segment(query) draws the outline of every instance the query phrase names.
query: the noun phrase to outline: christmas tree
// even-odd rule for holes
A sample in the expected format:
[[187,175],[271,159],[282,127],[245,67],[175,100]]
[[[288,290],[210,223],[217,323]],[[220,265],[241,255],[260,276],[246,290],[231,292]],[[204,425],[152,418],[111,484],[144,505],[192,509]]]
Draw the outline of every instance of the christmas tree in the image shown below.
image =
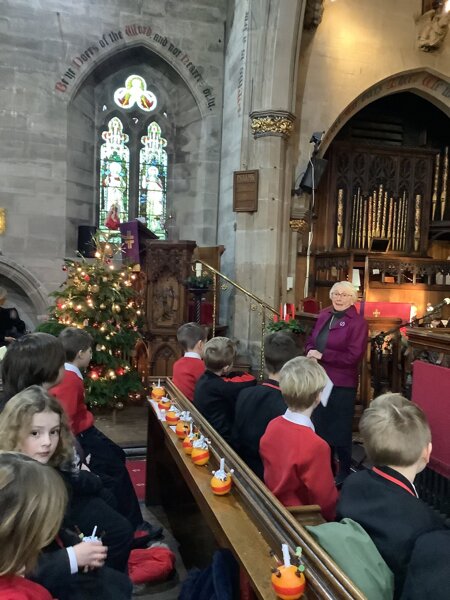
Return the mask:
[[78,260],[64,259],[63,269],[67,274],[67,279],[61,290],[52,294],[56,299],[55,304],[50,311],[50,320],[39,329],[56,334],[66,326],[82,328],[89,332],[94,340],[93,357],[85,378],[87,402],[92,406],[118,406],[131,395],[138,397],[143,388],[138,374],[131,366],[131,355],[142,330],[142,313],[141,300],[133,287],[138,275],[130,266],[116,265],[113,260],[114,256],[121,251],[120,246],[109,241],[109,235],[102,232],[93,237],[96,247],[95,260],[88,261],[82,257]]

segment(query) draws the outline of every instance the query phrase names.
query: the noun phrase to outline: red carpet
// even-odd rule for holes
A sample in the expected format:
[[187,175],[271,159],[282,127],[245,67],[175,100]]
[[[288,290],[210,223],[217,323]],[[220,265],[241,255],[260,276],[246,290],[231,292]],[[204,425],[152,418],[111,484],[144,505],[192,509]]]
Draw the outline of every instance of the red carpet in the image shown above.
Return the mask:
[[146,468],[146,459],[127,459],[126,463],[127,469],[131,478],[136,494],[139,500],[144,500],[145,496]]

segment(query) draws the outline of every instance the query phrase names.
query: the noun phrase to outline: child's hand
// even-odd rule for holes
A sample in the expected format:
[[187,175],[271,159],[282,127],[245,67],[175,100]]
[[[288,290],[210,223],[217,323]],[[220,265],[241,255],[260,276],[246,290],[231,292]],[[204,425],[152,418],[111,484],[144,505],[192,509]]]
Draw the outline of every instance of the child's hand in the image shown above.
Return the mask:
[[102,544],[99,540],[98,542],[82,542],[73,546],[75,553],[79,569],[85,568],[85,570],[89,570],[91,568],[95,568],[102,567],[106,559],[108,548]]

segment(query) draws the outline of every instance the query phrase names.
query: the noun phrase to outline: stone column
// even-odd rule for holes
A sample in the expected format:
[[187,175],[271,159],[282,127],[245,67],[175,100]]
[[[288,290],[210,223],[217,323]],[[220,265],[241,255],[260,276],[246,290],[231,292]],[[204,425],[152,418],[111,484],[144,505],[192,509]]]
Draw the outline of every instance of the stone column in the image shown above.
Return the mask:
[[[248,61],[246,71],[246,96],[250,127],[241,147],[241,169],[258,169],[259,175],[258,210],[254,213],[240,213],[236,214],[235,278],[243,286],[275,308],[287,298],[287,276],[295,270],[290,253],[292,234],[290,227],[291,190],[293,181],[292,150],[288,140],[294,129],[295,116],[292,111],[294,104],[298,49],[304,7],[302,0],[250,0]],[[235,308],[234,335],[240,339],[248,338],[260,342],[256,322],[248,302],[237,296]],[[259,344],[255,343],[255,350],[250,347],[251,358],[256,359]]]

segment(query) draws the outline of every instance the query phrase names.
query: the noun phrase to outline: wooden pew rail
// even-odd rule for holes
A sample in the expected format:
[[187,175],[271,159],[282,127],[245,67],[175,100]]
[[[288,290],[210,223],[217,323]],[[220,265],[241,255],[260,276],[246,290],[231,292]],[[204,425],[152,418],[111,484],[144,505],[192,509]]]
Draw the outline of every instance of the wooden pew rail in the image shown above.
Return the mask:
[[[276,565],[271,552],[281,561],[281,544],[288,543],[294,565],[295,551],[299,545],[303,551],[303,560],[306,568],[307,588],[304,598],[308,600],[319,599],[349,599],[362,600],[366,597],[337,566],[305,530],[303,524],[317,524],[323,521],[316,507],[294,507],[293,514],[286,510],[232,449],[210,426],[189,400],[166,377],[162,382],[169,396],[181,410],[189,410],[197,427],[210,441],[210,463],[204,467],[197,467],[184,452],[178,439],[165,423],[159,420],[153,408],[149,404],[149,436],[148,443],[146,503],[150,505],[161,504],[170,511],[183,512],[183,486],[188,489],[219,546],[229,548],[246,574],[257,597],[272,600],[276,598],[270,584],[270,569]],[[232,492],[226,496],[214,496],[210,488],[211,471],[217,469],[221,456],[225,459],[226,470],[234,469]],[[191,542],[195,536],[195,531],[188,530]],[[175,481],[178,489],[172,489]],[[157,380],[150,380],[150,385]]]

